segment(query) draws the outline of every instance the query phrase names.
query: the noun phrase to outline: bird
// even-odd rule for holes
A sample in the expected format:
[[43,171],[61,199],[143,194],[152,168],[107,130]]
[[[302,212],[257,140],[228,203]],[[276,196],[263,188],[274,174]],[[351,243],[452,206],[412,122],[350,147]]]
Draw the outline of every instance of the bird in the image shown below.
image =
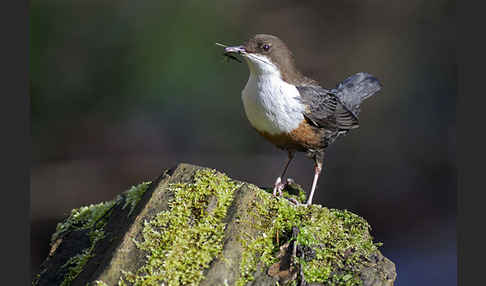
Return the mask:
[[293,54],[284,42],[276,36],[267,34],[256,34],[238,46],[224,46],[224,54],[233,58],[235,54],[241,56],[246,62],[250,72],[248,80],[241,93],[241,97],[246,117],[254,129],[278,148],[286,151],[288,156],[280,176],[276,178],[273,189],[273,196],[282,196],[282,191],[290,180],[282,181],[296,152],[303,152],[314,161],[314,175],[311,188],[305,205],[311,205],[319,177],[322,171],[326,149],[339,138],[359,127],[359,120],[360,106],[363,101],[380,91],[382,86],[377,78],[366,72],[360,72],[348,77],[334,88],[330,89],[323,88],[317,81],[306,76],[297,69]]

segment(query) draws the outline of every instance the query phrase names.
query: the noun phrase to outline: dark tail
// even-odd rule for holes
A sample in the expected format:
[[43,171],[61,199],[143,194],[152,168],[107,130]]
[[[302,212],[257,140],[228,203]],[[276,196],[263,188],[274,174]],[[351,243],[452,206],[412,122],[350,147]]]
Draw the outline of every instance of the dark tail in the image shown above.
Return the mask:
[[363,72],[355,74],[349,77],[339,84],[337,88],[333,90],[341,101],[349,110],[358,115],[359,111],[359,106],[363,100],[373,95],[380,90],[382,86],[377,78],[376,78],[370,74]]

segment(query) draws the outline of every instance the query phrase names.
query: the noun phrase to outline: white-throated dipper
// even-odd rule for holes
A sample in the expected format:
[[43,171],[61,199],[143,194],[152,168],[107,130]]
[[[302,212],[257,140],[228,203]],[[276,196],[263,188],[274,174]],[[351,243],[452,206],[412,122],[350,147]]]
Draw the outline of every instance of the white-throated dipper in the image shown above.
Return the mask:
[[246,115],[252,126],[263,136],[279,148],[288,151],[288,158],[281,175],[276,180],[274,185],[273,194],[282,194],[282,190],[285,186],[282,179],[296,151],[304,152],[315,161],[314,177],[306,205],[311,204],[324,159],[325,149],[337,139],[352,130],[359,127],[358,117],[361,102],[382,89],[378,79],[367,73],[358,73],[344,80],[334,89],[326,89],[320,86],[318,82],[305,76],[297,70],[292,53],[281,39],[273,35],[257,34],[240,46],[225,47],[225,54],[239,54],[245,59],[249,66],[250,74],[248,81],[242,92],[242,99]]

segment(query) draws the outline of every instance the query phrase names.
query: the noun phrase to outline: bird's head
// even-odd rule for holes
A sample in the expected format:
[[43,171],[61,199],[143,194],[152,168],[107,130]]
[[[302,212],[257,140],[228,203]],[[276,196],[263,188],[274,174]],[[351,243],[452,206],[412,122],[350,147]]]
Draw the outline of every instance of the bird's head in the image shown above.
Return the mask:
[[287,74],[291,74],[296,72],[293,55],[284,42],[275,36],[266,34],[257,34],[246,41],[243,45],[227,47],[225,49],[225,53],[242,55],[247,62],[251,73],[260,74],[272,73]]

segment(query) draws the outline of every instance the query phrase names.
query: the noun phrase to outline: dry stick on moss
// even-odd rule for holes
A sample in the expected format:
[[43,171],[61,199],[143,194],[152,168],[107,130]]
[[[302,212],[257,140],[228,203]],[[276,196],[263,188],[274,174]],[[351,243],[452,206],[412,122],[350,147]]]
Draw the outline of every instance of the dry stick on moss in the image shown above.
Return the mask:
[[[297,238],[297,237],[299,233],[299,228],[294,226],[292,229],[293,248],[292,251],[292,264],[294,264],[298,267],[299,271],[300,281],[300,286],[305,286],[306,284],[305,280],[301,263],[297,263],[298,259],[297,254],[297,248],[299,245]],[[304,250],[303,250],[301,246],[300,257],[303,261],[305,258]]]

